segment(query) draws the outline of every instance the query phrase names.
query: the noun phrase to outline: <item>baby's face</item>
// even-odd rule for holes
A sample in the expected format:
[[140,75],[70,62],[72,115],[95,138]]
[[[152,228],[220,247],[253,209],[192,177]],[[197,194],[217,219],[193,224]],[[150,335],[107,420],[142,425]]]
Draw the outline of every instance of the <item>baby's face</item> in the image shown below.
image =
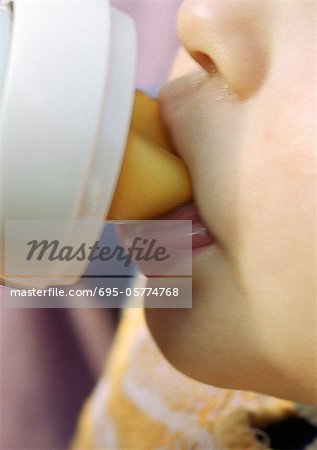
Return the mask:
[[178,31],[184,46],[202,67],[168,84],[161,93],[162,110],[178,151],[187,164],[192,178],[195,200],[207,226],[216,239],[216,244],[193,254],[193,308],[189,310],[147,310],[147,318],[149,325],[163,352],[176,367],[192,377],[222,387],[247,389],[309,403],[317,403],[317,311],[316,286],[316,2],[308,0],[252,0],[185,0],[181,7],[178,18]]

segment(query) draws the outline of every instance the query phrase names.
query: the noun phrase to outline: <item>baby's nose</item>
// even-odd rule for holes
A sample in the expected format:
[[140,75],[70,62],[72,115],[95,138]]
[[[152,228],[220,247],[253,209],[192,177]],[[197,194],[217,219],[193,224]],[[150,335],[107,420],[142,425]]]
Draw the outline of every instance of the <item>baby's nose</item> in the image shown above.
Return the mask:
[[258,89],[265,77],[267,65],[268,34],[268,25],[269,19],[262,2],[247,1],[239,2],[232,0],[184,0],[179,10],[177,25],[179,37],[183,45],[194,59],[211,75],[217,71],[224,77],[226,81],[240,98],[247,98]]

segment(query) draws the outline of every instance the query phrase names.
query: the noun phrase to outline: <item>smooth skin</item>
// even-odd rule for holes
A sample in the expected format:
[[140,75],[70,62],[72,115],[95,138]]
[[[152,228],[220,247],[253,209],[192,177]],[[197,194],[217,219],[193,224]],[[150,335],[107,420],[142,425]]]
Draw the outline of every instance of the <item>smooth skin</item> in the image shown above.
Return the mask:
[[216,239],[216,244],[193,253],[193,309],[146,309],[147,323],[162,352],[175,367],[192,378],[220,387],[250,390],[291,400],[317,405],[316,194],[316,2],[308,0],[184,0],[178,14],[178,33],[183,46],[200,67],[182,52],[173,73],[182,77],[168,83],[161,91],[160,98],[163,114],[178,152],[187,164],[192,179],[195,201],[208,228]]

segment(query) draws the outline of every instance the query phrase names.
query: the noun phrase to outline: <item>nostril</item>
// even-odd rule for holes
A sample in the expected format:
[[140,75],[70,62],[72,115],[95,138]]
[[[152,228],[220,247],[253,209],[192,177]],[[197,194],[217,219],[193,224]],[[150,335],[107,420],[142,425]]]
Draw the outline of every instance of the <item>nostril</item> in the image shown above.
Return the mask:
[[216,72],[217,72],[217,68],[214,62],[206,53],[199,51],[194,50],[189,52],[191,56],[208,74],[212,74]]

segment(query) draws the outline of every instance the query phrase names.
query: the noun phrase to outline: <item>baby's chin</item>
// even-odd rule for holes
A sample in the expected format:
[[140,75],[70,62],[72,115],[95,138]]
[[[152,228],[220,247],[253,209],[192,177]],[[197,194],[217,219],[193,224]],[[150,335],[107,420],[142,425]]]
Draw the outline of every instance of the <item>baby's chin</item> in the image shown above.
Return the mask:
[[[209,335],[201,329],[204,327],[203,320],[198,320],[192,310],[179,309],[175,310],[169,309],[146,309],[145,314],[147,325],[159,349],[167,361],[179,372],[195,381],[223,389],[246,390],[257,390],[254,381],[248,377],[253,374],[252,368],[258,362],[259,356],[252,357],[252,367],[250,363],[243,364],[245,353],[239,351],[238,347],[233,348],[229,344],[228,348],[222,333],[229,335],[231,331],[225,326],[219,325],[219,335]],[[261,379],[261,374],[255,374],[256,379]],[[235,340],[239,342],[238,335]]]
[[257,331],[252,325],[250,318],[251,312],[244,296],[234,280],[231,261],[215,248],[211,248],[193,258],[193,307],[185,309],[145,309],[145,316],[148,327],[157,345],[164,356],[174,368],[196,381],[222,388],[231,389],[261,390],[257,384],[263,373],[255,373],[258,366],[262,370],[264,365],[261,352],[256,344]]
[[232,367],[231,358],[227,357],[225,352],[217,350],[217,345],[213,349],[213,343],[216,339],[206,338],[210,343],[208,354],[206,352],[205,346],[202,339],[197,338],[197,323],[195,326],[191,318],[191,312],[186,310],[160,309],[147,309],[145,312],[146,321],[149,329],[159,349],[167,361],[178,371],[184,375],[196,381],[226,389],[237,389],[241,388],[239,381],[236,376],[239,370]]
[[[219,255],[219,262],[211,249],[207,249],[194,257],[193,264],[194,275],[193,280],[193,308],[161,308],[155,309],[145,308],[145,315],[148,327],[156,343],[166,359],[179,371],[195,380],[225,388],[234,388],[238,380],[232,379],[232,355],[244,347],[241,339],[241,347],[238,347],[240,327],[235,323],[240,320],[245,326],[246,321],[239,317],[240,308],[235,308],[234,304],[239,305],[239,300],[234,298],[236,290],[228,276],[228,270],[224,266],[225,262]],[[235,356],[238,363],[240,358]],[[211,261],[213,255],[215,261]]]
[[186,375],[197,380],[197,374],[192,372],[190,369],[190,363],[191,359],[188,353],[191,347],[187,343],[189,339],[188,336],[188,323],[190,311],[182,309],[161,309],[155,309],[147,308],[145,311],[145,316],[147,325],[154,340],[162,354],[174,368]]
[[[298,365],[295,360],[291,371],[287,364],[288,358],[272,366],[272,360],[261,346],[258,325],[244,296],[239,293],[231,280],[225,276],[212,290],[205,279],[195,278],[193,291],[194,295],[193,308],[181,309],[145,309],[145,316],[148,327],[158,347],[163,355],[175,369],[196,381],[224,389],[244,390],[256,392],[289,400],[317,404],[317,396],[315,378],[307,376],[312,367],[311,360],[309,364],[301,364],[297,373]],[[274,351],[274,342],[270,340],[270,351]],[[195,288],[195,280],[200,286]],[[295,382],[294,373],[299,379]],[[289,383],[292,378],[294,383]]]

